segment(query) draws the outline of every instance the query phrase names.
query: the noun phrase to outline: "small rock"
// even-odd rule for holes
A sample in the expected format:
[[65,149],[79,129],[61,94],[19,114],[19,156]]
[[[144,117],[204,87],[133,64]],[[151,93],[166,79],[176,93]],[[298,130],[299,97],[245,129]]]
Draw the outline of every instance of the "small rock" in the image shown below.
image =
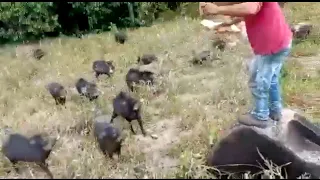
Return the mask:
[[158,139],[158,136],[154,134],[150,135],[152,139]]
[[196,153],[198,154],[193,154],[193,157],[197,159],[200,159],[202,157],[200,153]]

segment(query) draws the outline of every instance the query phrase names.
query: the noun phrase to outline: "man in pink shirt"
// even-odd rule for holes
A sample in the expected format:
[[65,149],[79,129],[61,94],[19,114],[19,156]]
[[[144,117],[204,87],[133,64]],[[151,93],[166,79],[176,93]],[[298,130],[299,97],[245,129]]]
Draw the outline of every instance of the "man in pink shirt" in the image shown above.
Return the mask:
[[245,21],[246,28],[249,42],[255,55],[254,59],[251,64],[249,69],[250,73],[249,84],[254,101],[254,107],[251,112],[245,115],[241,115],[238,120],[242,124],[264,128],[272,124],[271,119],[277,121],[281,119],[282,101],[280,91],[279,77],[281,68],[291,49],[292,32],[286,21],[278,2],[246,2],[222,5],[217,6],[217,4],[201,2],[200,5],[200,9],[204,12],[199,12],[208,15],[218,15],[216,14],[238,17],[229,22],[221,24],[220,27],[237,23],[243,20]]

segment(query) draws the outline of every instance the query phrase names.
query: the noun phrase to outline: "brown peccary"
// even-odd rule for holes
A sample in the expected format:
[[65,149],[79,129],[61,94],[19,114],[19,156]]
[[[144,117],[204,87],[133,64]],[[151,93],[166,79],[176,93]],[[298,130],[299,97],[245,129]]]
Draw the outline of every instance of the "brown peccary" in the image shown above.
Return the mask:
[[154,74],[152,72],[144,71],[139,71],[138,69],[132,68],[131,68],[126,75],[126,82],[129,89],[133,92],[134,90],[134,86],[138,84],[145,83],[149,85],[153,85],[154,83]]
[[[227,44],[224,40],[219,39],[217,40],[216,40],[212,43],[213,47],[219,49],[220,51],[224,51]],[[210,55],[210,52],[209,53]]]
[[127,120],[129,122],[132,133],[136,134],[134,130],[133,129],[131,121],[133,120],[137,120],[141,129],[143,135],[146,136],[146,133],[143,127],[143,125],[141,117],[141,106],[140,102],[132,97],[128,94],[122,91],[113,99],[113,111],[110,123],[113,123],[113,121],[116,117],[120,116]]
[[38,60],[40,60],[45,54],[45,53],[38,45],[29,43],[30,44],[25,44],[17,46],[16,51],[16,57],[27,58],[34,58]]
[[121,136],[121,133],[119,129],[114,127],[109,123],[107,118],[100,113],[96,113],[96,116],[94,122],[94,135],[99,145],[99,148],[106,157],[108,153],[108,155],[112,160],[113,158],[113,154],[116,153],[119,157],[121,153],[121,149],[123,140]]
[[300,23],[296,25],[291,25],[291,30],[293,34],[294,37],[298,39],[306,39],[309,34],[310,34],[313,27],[311,24],[308,24]]
[[46,135],[42,134],[38,134],[28,138],[20,134],[14,133],[16,134],[10,134],[8,138],[5,142],[2,147],[2,151],[4,155],[8,158],[13,165],[17,173],[19,173],[19,169],[15,166],[19,162],[33,162],[39,165],[47,174],[50,178],[54,178],[51,172],[48,168],[48,163],[47,165],[46,160],[50,154],[58,138],[50,138]]
[[[232,172],[236,175],[240,175],[249,171],[252,175],[260,172],[264,169],[268,169],[262,157],[279,166],[289,164],[283,168],[287,174],[287,178],[291,179],[296,178],[305,173],[309,173],[314,178],[320,178],[320,166],[316,164],[305,162],[292,151],[279,142],[274,140],[263,134],[261,134],[252,128],[240,126],[232,130],[231,133],[224,137],[209,155],[207,159],[207,165],[216,168],[219,172],[212,171],[217,177],[222,176],[221,178],[227,178]],[[283,177],[285,177],[284,173]]]
[[80,78],[76,83],[76,85],[75,85],[78,92],[81,96],[85,96],[87,98],[91,101],[92,101],[98,98],[100,94],[99,90],[97,88],[96,84],[94,83],[89,82],[83,78]]
[[66,98],[67,92],[64,87],[60,84],[56,82],[53,82],[48,84],[47,83],[46,88],[54,99],[56,103],[56,105],[60,105],[58,104],[64,105],[66,101]]
[[158,60],[158,58],[153,54],[143,54],[142,56],[138,56],[137,62],[142,64],[145,65],[149,64]]
[[115,68],[112,62],[113,61],[98,60],[96,61],[94,61],[93,64],[92,69],[94,70],[96,78],[98,78],[100,75],[105,74],[109,76],[110,78],[112,73],[113,75]]
[[119,31],[115,33],[115,41],[118,43],[123,44],[127,41],[128,37],[126,33],[122,31]]

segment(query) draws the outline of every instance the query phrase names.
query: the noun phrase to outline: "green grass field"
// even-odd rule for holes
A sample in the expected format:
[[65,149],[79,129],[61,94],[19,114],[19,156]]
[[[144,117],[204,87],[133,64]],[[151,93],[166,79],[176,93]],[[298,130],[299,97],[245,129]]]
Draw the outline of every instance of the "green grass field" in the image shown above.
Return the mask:
[[[43,131],[56,135],[61,132],[61,137],[48,160],[49,167],[56,178],[166,178],[185,177],[202,178],[207,177],[203,165],[211,140],[216,141],[219,137],[219,132],[235,121],[236,117],[250,107],[250,99],[245,68],[245,59],[251,56],[249,44],[240,44],[222,54],[222,59],[199,67],[191,66],[189,61],[192,57],[192,50],[206,50],[211,48],[210,38],[212,34],[201,27],[199,19],[179,18],[178,19],[145,28],[129,31],[129,42],[123,45],[115,44],[113,35],[108,33],[89,35],[82,39],[70,38],[60,38],[42,41],[41,46],[48,53],[40,62],[19,58],[12,58],[13,47],[3,47],[0,51],[0,99],[1,127],[10,125],[15,131],[28,135]],[[74,88],[75,82],[80,76],[93,81],[92,62],[102,57],[108,60],[112,60],[117,70],[112,78],[101,77],[97,84],[103,94],[97,101],[107,115],[112,112],[112,100],[120,90],[127,90],[124,78],[129,68],[135,65],[137,56],[144,53],[155,53],[160,60],[162,77],[159,81],[164,92],[157,97],[152,96],[147,87],[133,96],[143,99],[142,114],[146,129],[152,134],[158,135],[158,139],[142,136],[137,122],[132,122],[139,135],[132,135],[127,122],[122,117],[115,120],[116,126],[123,130],[126,137],[120,159],[116,161],[105,159],[96,145],[93,136],[79,133],[62,133],[79,124],[93,120],[93,104],[80,98]],[[320,117],[320,87],[319,74],[320,64],[318,58],[319,40],[316,30],[309,39],[295,46],[292,53],[286,64],[288,75],[283,81],[284,97],[287,106],[300,109],[315,120]],[[308,3],[288,3],[284,9],[289,22],[310,21],[317,24],[320,8],[320,4],[307,2]],[[19,175],[13,172],[6,174],[5,170],[12,168],[6,159],[1,155],[0,178],[45,178],[46,176],[36,165],[20,163],[23,172]],[[68,89],[67,109],[56,107],[53,99],[43,86],[52,81],[60,82]],[[140,173],[134,170],[141,169]]]

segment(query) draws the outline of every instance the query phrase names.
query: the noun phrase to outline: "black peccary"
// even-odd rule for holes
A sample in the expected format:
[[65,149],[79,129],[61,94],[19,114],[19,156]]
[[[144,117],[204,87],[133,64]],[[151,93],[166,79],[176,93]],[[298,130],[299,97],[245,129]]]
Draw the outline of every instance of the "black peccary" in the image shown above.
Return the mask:
[[126,75],[126,83],[128,87],[131,91],[134,91],[134,86],[138,84],[141,84],[141,82],[152,85],[154,84],[154,74],[152,72],[144,71],[139,71],[138,69],[132,68],[131,68]]
[[86,97],[91,101],[92,101],[98,98],[100,94],[100,93],[95,83],[88,82],[88,81],[83,78],[80,78],[76,83],[76,85],[75,85],[78,92],[81,96],[85,96]]
[[288,122],[287,127],[287,138],[288,136],[287,142],[291,144],[295,147],[295,150],[300,150],[319,151],[320,149],[320,129],[316,126],[310,122],[303,116],[296,113],[295,113],[293,119]]
[[48,84],[47,83],[46,88],[54,99],[56,103],[56,105],[60,105],[58,104],[64,105],[66,101],[66,97],[67,93],[66,89],[60,84],[56,82],[53,82]]
[[4,155],[8,158],[13,165],[17,173],[19,173],[19,169],[16,167],[16,163],[21,162],[33,162],[38,164],[47,174],[50,178],[54,178],[51,172],[48,168],[48,163],[47,165],[46,160],[50,154],[57,140],[56,138],[50,138],[46,135],[42,134],[38,134],[28,138],[20,134],[14,133],[16,134],[10,134],[7,140],[2,146],[2,151]]
[[134,130],[133,129],[131,121],[133,120],[137,120],[141,129],[143,135],[146,136],[146,133],[143,127],[142,119],[141,118],[141,106],[140,102],[132,97],[128,94],[122,91],[113,99],[113,111],[110,123],[113,123],[113,121],[116,117],[120,116],[127,120],[130,124],[130,128],[132,132],[132,133],[136,134]]
[[101,115],[102,114],[96,112],[96,116],[94,120],[94,135],[99,145],[99,148],[106,157],[108,153],[108,155],[111,159],[113,158],[113,154],[116,153],[119,157],[121,153],[121,149],[123,140],[121,136],[121,133],[119,129],[112,126],[108,121],[105,116]]
[[192,60],[192,63],[195,64],[203,64],[204,61],[208,61],[210,59],[211,53],[210,51],[203,51],[197,54],[196,55],[195,51],[193,51],[194,56]]
[[112,73],[113,75],[115,68],[112,62],[113,61],[96,60],[98,61],[94,61],[93,64],[92,69],[94,70],[96,78],[100,77],[98,76],[104,74],[105,74],[109,76],[110,78]]
[[288,178],[291,179],[296,178],[305,173],[309,173],[314,178],[320,178],[320,166],[316,164],[307,162],[304,161],[293,152],[278,141],[273,140],[266,135],[258,133],[257,131],[250,127],[244,127],[240,126],[232,130],[231,133],[224,137],[209,155],[207,159],[207,165],[213,167],[217,168],[219,172],[212,171],[217,177],[222,176],[221,178],[227,178],[228,175],[220,173],[233,173],[239,175],[248,171],[252,174],[258,173],[267,168],[264,161],[261,157],[260,154],[266,159],[271,161],[275,164],[279,166],[290,163],[285,167]]
[[140,63],[145,64],[143,65],[147,65],[158,60],[157,56],[156,56],[153,54],[143,54],[142,56],[138,56],[137,62]]
[[115,41],[118,43],[123,44],[127,41],[128,37],[126,33],[122,31],[119,31],[115,33]]

